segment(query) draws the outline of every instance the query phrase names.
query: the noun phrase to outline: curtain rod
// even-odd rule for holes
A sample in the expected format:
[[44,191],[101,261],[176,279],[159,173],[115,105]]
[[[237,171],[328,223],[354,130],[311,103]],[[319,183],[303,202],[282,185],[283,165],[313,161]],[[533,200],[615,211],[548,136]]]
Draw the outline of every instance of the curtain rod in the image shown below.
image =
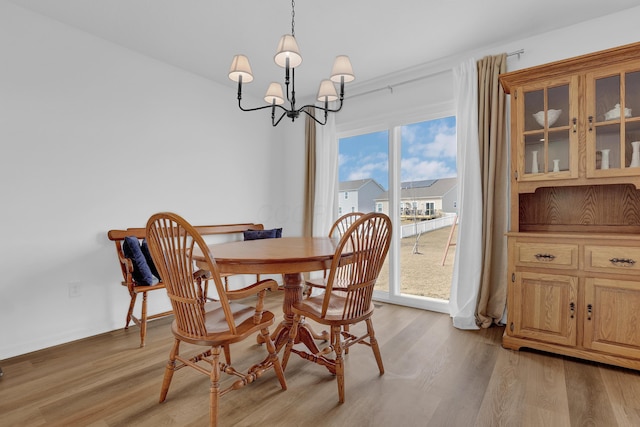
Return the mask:
[[392,94],[394,87],[400,86],[412,83],[444,73],[450,70],[443,70],[428,74],[415,78],[399,82],[393,84],[363,92],[352,95],[346,98],[354,98],[365,95],[385,90],[389,90]]
[[[428,74],[415,78],[403,81],[382,87],[359,93],[347,97],[345,98],[350,99],[385,90],[389,90],[392,94],[394,87],[400,86],[412,83],[444,73],[451,70],[447,69]],[[513,56],[517,55],[519,60],[521,55],[525,53],[524,49],[520,49],[506,54],[507,57]]]
[[513,56],[517,55],[519,60],[520,58],[520,56],[525,53],[524,49],[519,49],[519,50],[509,53],[507,53],[507,57]]

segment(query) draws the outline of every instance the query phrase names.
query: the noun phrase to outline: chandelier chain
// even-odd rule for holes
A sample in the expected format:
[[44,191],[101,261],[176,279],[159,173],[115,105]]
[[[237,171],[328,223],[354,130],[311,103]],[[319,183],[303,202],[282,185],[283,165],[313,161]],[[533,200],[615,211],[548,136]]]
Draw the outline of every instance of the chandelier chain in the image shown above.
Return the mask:
[[292,15],[291,13],[292,18],[291,31],[291,35],[295,37],[295,0],[292,0]]

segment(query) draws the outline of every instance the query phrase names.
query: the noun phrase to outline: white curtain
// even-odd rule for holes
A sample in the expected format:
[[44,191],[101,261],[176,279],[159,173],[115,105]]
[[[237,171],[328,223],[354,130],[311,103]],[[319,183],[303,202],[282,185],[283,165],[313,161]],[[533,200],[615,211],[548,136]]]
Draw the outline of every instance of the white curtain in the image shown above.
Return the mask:
[[330,113],[325,126],[316,125],[316,169],[314,209],[313,236],[326,236],[334,222],[334,213],[336,209],[336,200],[338,189],[338,178],[337,174],[338,162],[338,142],[336,138],[335,114]]
[[478,329],[475,315],[482,271],[482,199],[480,159],[478,136],[478,106],[477,69],[476,60],[471,58],[454,68],[454,99],[456,106],[458,187],[457,191],[458,209],[458,230],[449,307],[454,326],[461,329]]

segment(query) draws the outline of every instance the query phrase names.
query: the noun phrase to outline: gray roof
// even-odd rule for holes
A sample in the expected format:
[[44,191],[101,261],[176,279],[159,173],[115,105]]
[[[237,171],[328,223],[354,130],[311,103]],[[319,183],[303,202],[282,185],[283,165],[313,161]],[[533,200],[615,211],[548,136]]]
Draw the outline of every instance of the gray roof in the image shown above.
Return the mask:
[[[403,182],[401,185],[401,199],[415,199],[440,198],[455,188],[457,183],[457,177],[430,180],[407,182]],[[385,191],[375,200],[389,200],[389,192]]]
[[439,180],[436,179],[434,180],[410,181],[401,183],[401,188],[404,189],[414,188],[425,187],[429,187],[433,185],[433,184]]
[[378,186],[381,190],[385,189],[373,179],[369,179],[365,179],[348,181],[339,182],[339,187],[338,191],[353,191],[358,190],[365,186],[365,185],[369,183],[373,183]]

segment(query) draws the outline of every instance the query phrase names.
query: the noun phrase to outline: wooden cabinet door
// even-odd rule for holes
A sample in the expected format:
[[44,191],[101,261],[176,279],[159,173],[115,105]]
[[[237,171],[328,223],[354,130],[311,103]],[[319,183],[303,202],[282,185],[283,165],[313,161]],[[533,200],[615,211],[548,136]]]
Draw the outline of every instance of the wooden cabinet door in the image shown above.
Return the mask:
[[522,181],[534,181],[578,178],[578,76],[572,76],[563,78],[549,79],[539,83],[524,86],[515,92],[517,114],[516,119],[517,127],[516,156],[517,180]]
[[640,282],[594,278],[586,278],[585,283],[584,318],[584,338],[583,347],[625,357],[640,359]]
[[586,118],[588,128],[586,150],[587,157],[586,172],[588,177],[640,176],[640,141],[640,115],[640,67],[637,61],[631,61],[625,66],[617,65],[600,69],[586,74]]
[[512,326],[511,335],[545,342],[571,346],[575,346],[577,342],[577,299],[578,279],[574,276],[522,272],[516,273],[515,282],[511,284],[513,306],[509,308],[512,313],[510,330]]

